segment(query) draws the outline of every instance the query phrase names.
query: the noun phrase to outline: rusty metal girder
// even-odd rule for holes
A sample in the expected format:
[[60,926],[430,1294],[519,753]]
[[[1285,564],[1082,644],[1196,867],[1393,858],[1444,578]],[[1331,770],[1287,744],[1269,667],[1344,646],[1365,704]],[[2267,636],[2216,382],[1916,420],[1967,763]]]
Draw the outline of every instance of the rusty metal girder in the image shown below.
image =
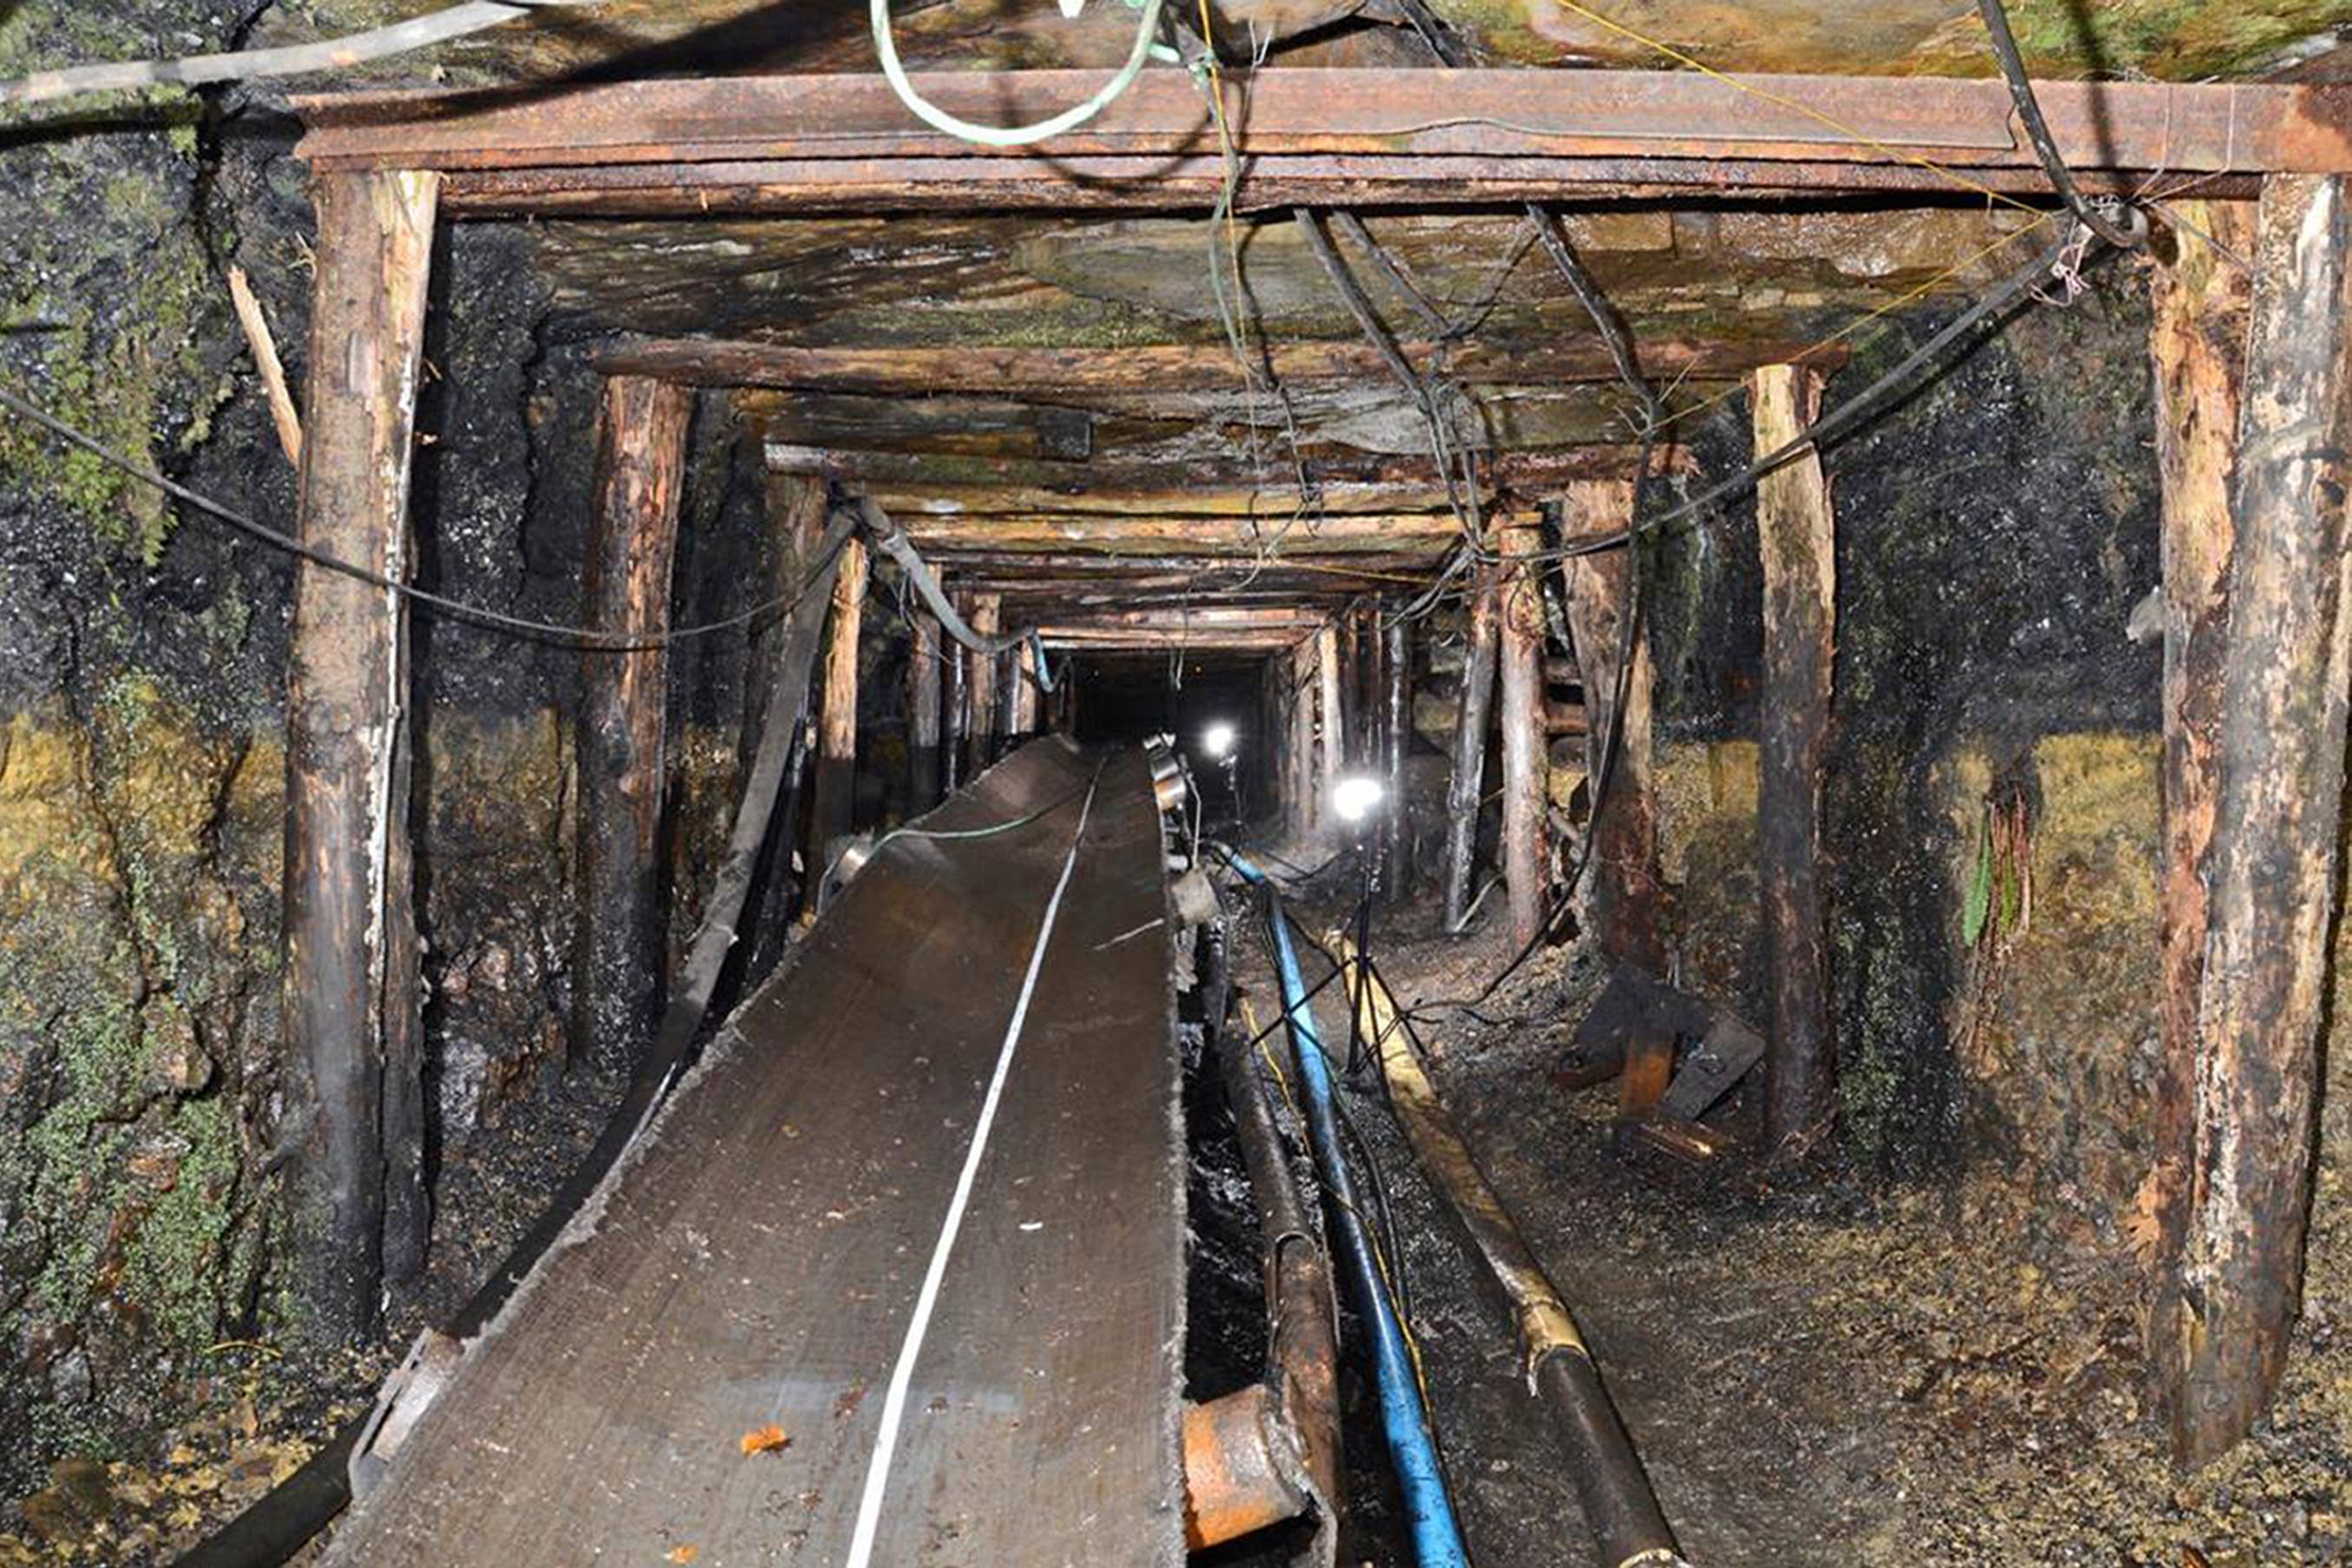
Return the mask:
[[[1185,76],[1150,71],[1123,100],[1045,151],[978,149],[917,125],[880,77],[866,74],[543,85],[500,92],[316,95],[296,100],[310,131],[299,151],[320,167],[432,168],[450,174],[453,209],[606,212],[1057,207],[1176,211],[1213,199],[1225,173],[1205,105]],[[1245,201],[1465,203],[1522,195],[1706,188],[1956,194],[1963,189],[1938,163],[1980,186],[2040,193],[2045,182],[1999,81],[1756,75],[1739,84],[1683,72],[1276,68],[1232,86],[1227,118],[1248,170]],[[2037,89],[2057,142],[2090,188],[2111,188],[2161,169],[2225,188],[2273,172],[2352,172],[2352,91],[2339,86],[2046,82]],[[924,75],[919,88],[953,113],[1019,121],[1076,100],[1097,85],[1092,73],[1047,70]]]

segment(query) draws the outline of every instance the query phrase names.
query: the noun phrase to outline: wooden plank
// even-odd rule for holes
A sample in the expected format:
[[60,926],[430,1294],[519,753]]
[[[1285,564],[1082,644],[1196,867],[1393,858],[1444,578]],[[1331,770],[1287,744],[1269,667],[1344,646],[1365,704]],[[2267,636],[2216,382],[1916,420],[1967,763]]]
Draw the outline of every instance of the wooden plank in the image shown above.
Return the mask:
[[[1277,518],[1290,516],[1297,474],[1286,462],[1272,469],[1240,448],[1206,457],[1118,453],[1082,464],[1034,458],[813,447],[772,441],[765,448],[772,471],[821,476],[870,494],[895,516],[922,509],[919,497],[978,490],[995,494],[997,510],[1083,510],[1106,500],[1113,510],[1160,510],[1171,497],[1191,495],[1188,512],[1233,510]],[[1303,447],[1301,465],[1328,508],[1334,493],[1365,498],[1349,510],[1439,510],[1449,506],[1445,476],[1429,458],[1328,446]],[[1631,474],[1639,450],[1612,444],[1494,452],[1479,464],[1480,483],[1493,493],[1537,498],[1578,479]],[[1238,497],[1238,501],[1209,505],[1212,497]]]
[[[1763,579],[1762,731],[1758,831],[1759,889],[1770,998],[1764,1140],[1767,1154],[1797,1153],[1825,1131],[1834,1111],[1832,1044],[1828,1013],[1826,931],[1818,869],[1835,625],[1835,538],[1828,486],[1817,455],[1809,449],[1757,484],[1757,525]],[[1797,367],[1769,367],[1749,380],[1753,441],[1758,456],[1780,449],[1818,416],[1822,386],[1818,374]]]
[[659,641],[668,627],[672,567],[694,395],[687,388],[636,377],[615,377],[602,387],[595,433],[592,510],[583,578],[583,616],[593,630],[646,643],[625,651],[586,653],[575,735],[579,777],[571,1057],[606,1073],[626,1072],[641,1058],[660,1028],[667,948],[666,903],[660,875],[660,832],[666,789],[667,648]]
[[[1646,634],[1636,626],[1613,773],[1589,830],[1594,837],[1591,894],[1596,928],[1605,953],[1663,973],[1668,966],[1663,931],[1664,894],[1657,862],[1657,804],[1654,773],[1652,728],[1654,675]],[[1614,550],[1569,558],[1564,565],[1569,627],[1582,680],[1588,724],[1588,775],[1598,781],[1617,689],[1621,620],[1629,598],[1627,551]],[[1623,527],[1631,510],[1631,485],[1595,484],[1567,489],[1561,496],[1564,530],[1571,534]]]
[[849,833],[855,826],[855,795],[859,689],[859,648],[869,575],[868,555],[862,542],[853,539],[845,548],[834,591],[826,657],[822,679],[822,700],[814,791],[812,839],[820,859],[829,858],[835,840]]
[[2319,1026],[2325,1005],[2343,787],[2352,607],[2346,605],[2347,451],[2352,440],[2352,205],[2342,179],[2284,176],[2267,183],[2258,222],[2255,281],[2233,506],[2235,542],[2221,687],[2218,774],[2198,1045],[2196,1146],[2182,1264],[2183,1333],[2168,1365],[2179,1383],[2172,1426],[2179,1456],[2199,1464],[2242,1439],[2274,1394],[2296,1311],[2308,1211]]
[[1036,508],[1025,497],[964,491],[884,503],[918,548],[928,552],[1041,552],[1075,562],[1091,558],[1118,563],[1177,554],[1198,560],[1338,559],[1364,563],[1385,552],[1433,557],[1460,540],[1460,525],[1449,511],[1378,507],[1294,517],[1279,497],[1260,492],[1182,492],[1121,498],[1118,510],[1090,510],[1085,505]]
[[2153,273],[2151,332],[2161,505],[2164,623],[2161,938],[2163,988],[2158,1009],[2162,1054],[2152,1135],[2152,1163],[2138,1202],[2153,1230],[2146,1239],[2151,1291],[2147,1336],[2154,1394],[2168,1411],[2179,1390],[2171,1373],[2184,1331],[2180,1275],[2196,1144],[2197,1030],[2207,926],[2207,856],[2212,835],[2234,526],[2231,510],[2253,279],[2235,260],[2254,251],[2254,208],[2245,202],[2184,202],[2174,265]]
[[[1632,165],[1661,179],[1685,164],[1748,163],[1779,176],[1948,192],[1953,186],[1922,160],[1991,175],[2042,176],[2032,148],[2014,131],[2009,96],[2000,81],[1754,74],[1737,82],[1697,73],[1655,71],[1275,68],[1251,73],[1229,121],[1236,150],[1253,163],[1252,181],[1293,171],[1334,179],[1350,159],[1384,158],[1403,176],[1458,182],[1463,160],[1486,168],[1538,161]],[[1054,140],[1050,160],[1031,148],[981,149],[919,124],[879,75],[867,73],[646,80],[467,93],[359,93],[298,97],[294,105],[309,129],[297,152],[318,164],[533,173],[547,191],[577,189],[598,171],[711,163],[837,166],[804,183],[851,190],[871,164],[954,163],[972,205],[1000,205],[990,184],[1061,176],[1069,190],[1082,190],[1089,163],[1104,159],[1215,161],[1195,86],[1181,70],[1151,70],[1089,123]],[[2343,93],[2327,87],[2050,81],[2037,84],[2042,106],[2061,150],[2087,184],[2100,176],[2352,170]],[[1018,122],[1056,112],[1100,86],[1093,71],[919,72],[917,89],[950,111],[986,121]]]
[[[958,394],[1121,408],[1133,412],[1173,406],[1221,407],[1255,389],[1265,373],[1291,386],[1354,384],[1384,376],[1387,369],[1378,351],[1361,342],[1278,341],[1265,345],[1265,371],[1253,364],[1248,376],[1227,345],[1170,343],[1088,348],[976,345],[953,348],[782,345],[751,341],[667,339],[627,342],[605,352],[597,363],[605,374],[641,374],[710,387],[824,391],[922,397]],[[1598,340],[1546,342],[1541,348],[1475,341],[1449,344],[1406,342],[1402,350],[1414,363],[1433,363],[1442,352],[1449,376],[1462,384],[1537,386],[1613,381],[1619,373]],[[1644,338],[1641,357],[1647,374],[1677,384],[1737,375],[1764,364],[1806,362],[1832,370],[1845,360],[1843,345],[1813,346],[1794,341],[1718,342]]]
[[[466,1359],[327,1552],[329,1564],[496,1563],[516,1568],[664,1561],[843,1563],[911,1318],[1097,760],[1050,741],[1033,744],[926,821],[971,830],[1055,807],[1024,829],[962,841],[900,839],[883,848],[772,980],[737,1014],[641,1145]],[[1038,1567],[1175,1568],[1183,1562],[1178,1421],[1182,1375],[1183,1178],[1167,936],[1109,941],[1165,916],[1160,825],[1139,753],[1124,752],[1106,766],[919,1354],[915,1357],[872,1561],[881,1565],[938,1561]],[[789,1438],[781,1449],[744,1454],[740,1439],[772,1421]]]
[[1542,549],[1541,532],[1531,517],[1502,521],[1495,530],[1503,574],[1500,595],[1499,668],[1501,698],[1503,859],[1514,948],[1535,942],[1545,920],[1549,884],[1546,821],[1549,767],[1543,717],[1541,667],[1544,631],[1538,568],[1526,561]]
[[[386,1144],[386,1079],[413,1112],[421,1110],[415,968],[412,892],[391,884],[406,865],[407,802],[394,794],[406,746],[405,613],[399,595],[308,564],[298,564],[288,674],[287,821],[284,874],[284,1016],[291,1089],[291,1271],[306,1329],[321,1344],[365,1337],[376,1321],[385,1252],[387,1164],[411,1205],[403,1225],[421,1227],[422,1119],[405,1115]],[[318,233],[304,454],[299,472],[296,525],[305,545],[398,582],[408,576],[410,464],[438,183],[430,174],[322,174],[314,190]]]

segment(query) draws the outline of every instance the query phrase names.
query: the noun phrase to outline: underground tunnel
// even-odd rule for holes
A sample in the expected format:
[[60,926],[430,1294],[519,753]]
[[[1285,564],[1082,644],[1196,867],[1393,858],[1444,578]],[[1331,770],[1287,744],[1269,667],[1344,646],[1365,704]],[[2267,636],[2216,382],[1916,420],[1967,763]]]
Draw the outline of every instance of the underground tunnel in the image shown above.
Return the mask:
[[2234,1568],[2352,1561],[2352,1051],[2341,1047],[2352,365],[2352,5],[2341,0],[0,0],[0,1564],[1355,1565]]

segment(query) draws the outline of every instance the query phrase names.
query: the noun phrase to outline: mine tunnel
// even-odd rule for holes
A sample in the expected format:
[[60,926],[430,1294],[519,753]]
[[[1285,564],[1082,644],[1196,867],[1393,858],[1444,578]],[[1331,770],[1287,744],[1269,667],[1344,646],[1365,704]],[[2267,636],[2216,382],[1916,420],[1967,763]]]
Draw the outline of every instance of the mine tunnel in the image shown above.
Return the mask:
[[2342,1005],[2352,279],[2352,6],[2338,0],[0,0],[0,1564],[545,1564],[1620,1568],[2033,1564],[2205,1568],[2352,1562],[2352,1068]]

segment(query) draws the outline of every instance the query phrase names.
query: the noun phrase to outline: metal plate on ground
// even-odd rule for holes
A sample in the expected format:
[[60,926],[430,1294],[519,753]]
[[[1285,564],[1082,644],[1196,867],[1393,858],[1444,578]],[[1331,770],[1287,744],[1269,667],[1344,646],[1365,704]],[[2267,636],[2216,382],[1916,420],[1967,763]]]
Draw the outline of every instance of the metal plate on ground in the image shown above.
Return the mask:
[[[888,842],[781,972],[747,1003],[586,1216],[484,1336],[406,1440],[380,1487],[338,1531],[328,1563],[534,1565],[845,1563],[898,1361],[1090,784],[1100,779],[909,1384],[870,1558],[872,1564],[1160,1565],[1181,1562],[1182,1143],[1159,819],[1139,753],[1084,754],[1044,740],[1003,763],[923,825],[969,830],[1051,807],[1034,823],[984,837]],[[773,1423],[786,1441],[747,1453],[745,1438]]]

